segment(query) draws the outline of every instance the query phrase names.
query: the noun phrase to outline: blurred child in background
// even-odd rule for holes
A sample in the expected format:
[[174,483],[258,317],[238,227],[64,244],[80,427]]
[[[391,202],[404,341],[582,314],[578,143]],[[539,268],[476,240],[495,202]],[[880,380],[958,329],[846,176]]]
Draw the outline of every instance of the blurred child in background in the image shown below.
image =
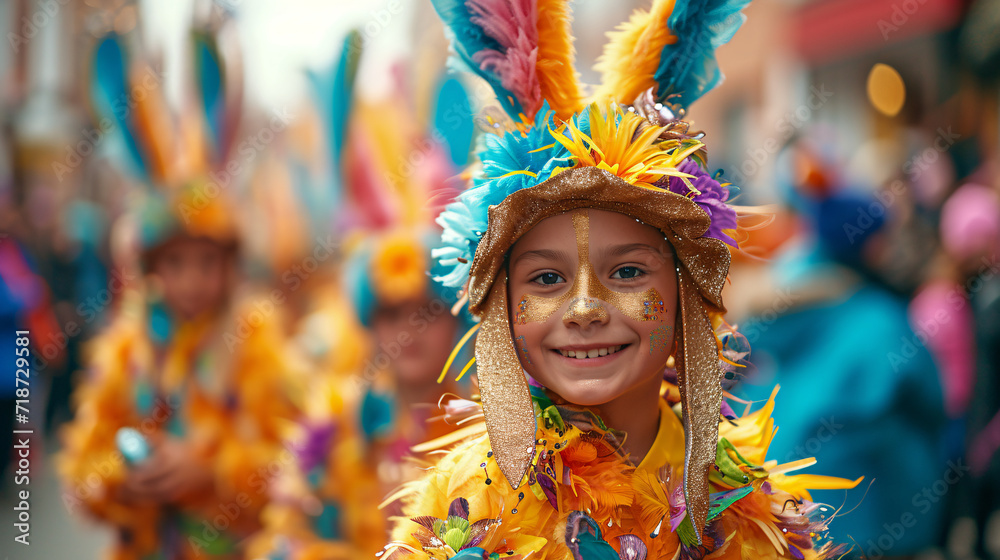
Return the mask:
[[[452,196],[448,180],[457,170],[446,150],[468,155],[470,132],[460,130],[454,135],[428,133],[407,110],[408,99],[400,94],[380,104],[355,104],[351,126],[333,121],[328,128],[347,127],[346,157],[334,153],[345,183],[342,201],[349,210],[337,218],[347,232],[348,259],[339,265],[338,279],[327,287],[326,304],[313,315],[301,341],[329,338],[327,344],[308,344],[329,357],[315,363],[304,400],[305,416],[292,439],[298,458],[274,486],[273,501],[263,515],[265,527],[248,548],[248,558],[307,559],[373,558],[387,535],[386,517],[395,510],[379,511],[378,506],[395,488],[423,472],[410,451],[415,445],[450,433],[457,427],[444,422],[435,411],[442,402],[462,406],[458,395],[468,391],[452,381],[441,386],[437,381],[459,336],[470,326],[450,312],[453,301],[428,276],[431,252],[441,233],[430,224],[435,209]],[[438,91],[438,105],[469,107],[463,87],[448,79]],[[347,37],[341,64],[350,67],[351,43],[357,37]],[[464,148],[450,143],[454,137],[466,138]],[[339,92],[332,99],[350,100],[349,92]],[[472,128],[470,117],[456,124]],[[330,146],[340,144],[335,134]]]
[[[119,559],[241,558],[241,541],[258,529],[258,512],[267,499],[267,485],[282,460],[280,427],[297,415],[286,393],[287,384],[277,308],[240,297],[239,256],[241,237],[228,194],[207,178],[230,158],[240,116],[238,72],[231,70],[223,80],[221,53],[233,55],[224,35],[194,34],[205,106],[172,119],[158,82],[140,81],[146,66],[131,59],[123,38],[111,34],[97,43],[93,61],[95,108],[104,119],[120,119],[126,149],[120,164],[123,170],[137,176],[141,187],[131,213],[120,220],[115,233],[120,265],[142,273],[143,279],[127,289],[112,324],[91,343],[87,372],[75,395],[76,417],[64,430],[59,466],[66,487],[65,500],[70,511],[86,510],[114,528],[117,539],[109,557]],[[114,100],[133,98],[137,108],[130,112],[114,111]],[[130,83],[144,87],[144,95],[130,97]],[[208,110],[220,102],[227,111]],[[196,142],[204,129],[212,132]]]

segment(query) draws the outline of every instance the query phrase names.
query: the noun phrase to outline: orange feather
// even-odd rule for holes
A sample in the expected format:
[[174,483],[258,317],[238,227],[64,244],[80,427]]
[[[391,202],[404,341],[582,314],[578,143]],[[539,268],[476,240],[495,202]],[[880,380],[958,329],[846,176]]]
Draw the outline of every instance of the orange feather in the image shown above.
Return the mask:
[[540,86],[542,97],[546,99],[559,118],[565,120],[583,108],[583,97],[580,90],[579,78],[574,66],[575,55],[571,30],[571,15],[567,0],[538,0],[537,9],[538,48],[536,66],[536,75]]

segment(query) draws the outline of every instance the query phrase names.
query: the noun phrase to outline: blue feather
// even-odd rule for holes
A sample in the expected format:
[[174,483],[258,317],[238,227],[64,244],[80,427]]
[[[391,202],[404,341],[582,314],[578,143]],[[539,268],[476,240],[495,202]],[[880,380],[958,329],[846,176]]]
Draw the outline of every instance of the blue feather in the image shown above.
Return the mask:
[[333,82],[333,95],[331,99],[331,112],[330,129],[333,141],[331,145],[337,162],[342,155],[348,127],[349,118],[353,102],[353,89],[362,50],[362,39],[360,34],[357,30],[353,30],[345,37]]
[[128,118],[130,112],[127,104],[130,100],[125,55],[118,36],[110,33],[100,41],[94,52],[90,88],[94,109],[99,117],[111,120],[120,131],[135,171],[142,178],[148,178],[148,170],[138,143]]
[[218,51],[211,37],[197,33],[194,37],[195,54],[201,95],[202,107],[214,144],[217,157],[225,157],[221,152],[223,129],[223,123],[225,116],[225,94],[222,81],[222,67]]
[[319,72],[309,72],[308,77],[312,93],[325,124],[328,145],[331,151],[331,160],[334,164],[335,170],[339,168],[346,139],[350,114],[353,104],[353,89],[362,50],[362,40],[357,30],[353,30],[348,33],[343,42],[339,57],[333,65]]
[[[553,114],[546,103],[536,114],[534,125],[524,134],[514,131],[501,136],[489,135],[485,136],[485,147],[480,152],[483,172],[473,181],[473,186],[459,196],[458,200],[448,205],[436,221],[443,229],[441,247],[432,251],[432,255],[442,266],[442,273],[434,276],[435,280],[449,287],[461,287],[468,278],[469,269],[479,242],[488,225],[488,208],[501,203],[508,195],[523,189],[533,187],[549,178],[556,167],[571,167],[568,150],[553,139],[549,130],[556,128]],[[585,130],[590,130],[585,116],[577,116],[577,124]]]
[[670,94],[680,94],[674,102],[685,108],[722,82],[723,77],[715,56],[715,49],[731,40],[746,18],[740,11],[748,5],[750,0],[692,0],[688,2],[678,1],[668,21],[668,27],[679,38],[674,44],[666,45],[661,52],[660,63],[654,77],[659,86],[658,90],[661,100]]
[[468,162],[475,128],[473,120],[471,103],[467,92],[460,82],[453,78],[448,78],[441,84],[435,106],[433,122],[435,136],[439,138],[448,149],[453,165],[457,168],[465,167]]
[[505,111],[516,121],[524,110],[511,92],[502,86],[501,78],[496,74],[482,69],[472,58],[476,53],[485,50],[504,51],[499,43],[487,35],[482,28],[471,22],[471,15],[463,0],[432,0],[433,5],[446,27],[450,41],[456,57],[449,61],[449,66],[456,70],[465,70],[473,72],[489,83]]

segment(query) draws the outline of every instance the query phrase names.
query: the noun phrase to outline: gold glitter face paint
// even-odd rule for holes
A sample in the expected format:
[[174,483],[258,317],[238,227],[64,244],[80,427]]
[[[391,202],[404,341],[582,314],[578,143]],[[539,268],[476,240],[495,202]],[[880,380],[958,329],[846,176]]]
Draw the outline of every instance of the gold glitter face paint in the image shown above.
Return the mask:
[[609,317],[607,310],[601,300],[594,298],[575,297],[571,301],[567,310],[563,317],[564,321],[578,322],[582,324],[587,324],[597,321],[607,321]]
[[522,324],[529,322],[544,322],[568,302],[571,302],[563,317],[564,320],[587,323],[597,320],[605,320],[609,317],[604,303],[609,303],[626,316],[637,321],[656,321],[665,313],[663,298],[655,288],[636,293],[617,292],[606,287],[597,276],[589,259],[589,217],[586,211],[577,210],[572,212],[573,225],[577,240],[579,266],[571,288],[558,297],[547,297],[525,294],[521,297],[515,315],[515,323]]

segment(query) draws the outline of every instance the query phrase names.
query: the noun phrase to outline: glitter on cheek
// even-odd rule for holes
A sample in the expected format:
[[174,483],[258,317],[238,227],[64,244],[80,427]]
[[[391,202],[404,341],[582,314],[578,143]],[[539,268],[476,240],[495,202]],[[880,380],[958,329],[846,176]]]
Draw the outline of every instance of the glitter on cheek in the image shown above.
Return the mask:
[[516,341],[519,341],[519,348],[523,354],[525,360],[527,364],[532,364],[530,357],[528,353],[528,349],[524,335],[520,335],[515,338]]
[[522,297],[518,304],[518,307],[515,313],[515,322],[522,325],[526,323],[528,319],[527,314],[528,305],[528,301],[527,296],[522,296]]
[[652,355],[654,351],[669,351],[669,346],[673,339],[673,328],[668,325],[660,325],[650,333],[650,347],[649,351]]
[[649,321],[653,321],[658,320],[659,316],[665,314],[665,308],[663,300],[659,293],[653,290],[653,297],[647,299],[643,301],[644,313],[644,320]]
[[524,295],[515,314],[515,318],[521,325],[530,322],[543,323],[559,310],[570,297],[570,291],[560,296],[555,298],[530,295]]
[[624,315],[636,321],[644,321],[655,320],[650,318],[646,304],[647,301],[662,301],[663,298],[655,288],[651,288],[645,291],[637,293],[624,293],[613,291],[600,284],[599,297],[608,302],[616,308]]

